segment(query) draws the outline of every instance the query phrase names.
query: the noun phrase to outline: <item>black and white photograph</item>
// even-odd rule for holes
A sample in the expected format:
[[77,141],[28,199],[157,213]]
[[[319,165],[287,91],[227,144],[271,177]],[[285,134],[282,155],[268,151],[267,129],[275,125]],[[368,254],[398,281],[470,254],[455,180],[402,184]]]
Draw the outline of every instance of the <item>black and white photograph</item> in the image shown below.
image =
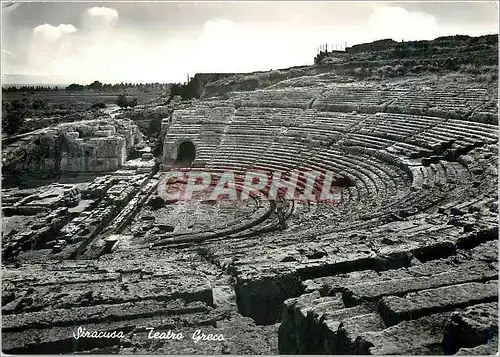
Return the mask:
[[3,355],[54,354],[127,355],[498,355],[498,113],[499,1],[399,1],[169,1],[75,2],[1,1],[1,142],[1,347]]

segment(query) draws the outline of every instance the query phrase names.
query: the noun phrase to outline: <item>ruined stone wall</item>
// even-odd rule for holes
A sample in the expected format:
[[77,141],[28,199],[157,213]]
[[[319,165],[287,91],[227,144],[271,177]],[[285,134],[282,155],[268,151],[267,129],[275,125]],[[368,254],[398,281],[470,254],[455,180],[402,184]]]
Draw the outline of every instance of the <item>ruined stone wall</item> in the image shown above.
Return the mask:
[[119,169],[126,161],[127,155],[134,145],[143,140],[137,126],[129,119],[118,119],[113,121],[93,121],[63,124],[36,134],[27,142],[19,143],[15,146],[7,149],[6,156],[3,164],[6,170],[53,174],[61,172],[101,172]]
[[104,171],[111,171],[120,168],[126,160],[127,152],[127,139],[119,135],[114,136],[95,138],[91,138],[86,141],[82,139],[76,139],[74,143],[74,149],[63,153],[60,165],[60,170],[72,172],[89,171],[103,172]]

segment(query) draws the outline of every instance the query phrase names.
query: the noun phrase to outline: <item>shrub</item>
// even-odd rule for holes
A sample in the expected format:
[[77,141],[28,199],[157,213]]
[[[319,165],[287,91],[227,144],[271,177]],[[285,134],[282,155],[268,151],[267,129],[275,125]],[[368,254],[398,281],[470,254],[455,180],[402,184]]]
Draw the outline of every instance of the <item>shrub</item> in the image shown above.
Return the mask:
[[149,125],[147,130],[147,134],[150,135],[158,134],[159,135],[161,131],[162,118],[158,117],[158,118],[151,119],[149,122]]
[[476,76],[476,79],[480,82],[484,82],[489,83],[497,81],[498,77],[498,74],[494,72],[489,72],[491,73],[483,73]]
[[8,135],[12,135],[16,134],[20,132],[22,128],[24,123],[24,119],[28,113],[26,104],[20,101],[16,100],[11,103],[4,103],[2,106],[2,132]]
[[170,89],[170,98],[174,98],[175,96],[179,96],[183,99],[190,99],[197,98],[197,95],[195,86],[195,82],[192,80],[187,84],[182,84],[176,83],[172,84],[171,88]]
[[128,106],[128,102],[127,98],[125,94],[120,94],[122,95],[119,95],[116,101],[116,104],[121,108],[126,108]]
[[138,102],[137,98],[133,98],[132,100],[128,101],[128,106],[133,107],[137,106]]
[[457,62],[456,58],[454,56],[453,58],[447,57],[444,62],[442,66],[444,69],[451,70],[456,70],[458,69]]
[[32,109],[36,110],[43,109],[46,107],[46,102],[42,99],[36,99],[31,105]]
[[106,108],[106,104],[102,102],[98,102],[93,104],[92,103],[91,109],[102,109]]
[[79,84],[73,83],[66,87],[66,90],[71,91],[83,91],[85,88],[85,86]]
[[102,89],[103,85],[102,83],[98,81],[95,81],[89,85],[88,86],[89,89],[98,90]]
[[163,140],[162,142],[161,138],[158,138],[155,143],[154,146],[153,150],[152,152],[155,157],[158,157],[162,155],[163,153]]

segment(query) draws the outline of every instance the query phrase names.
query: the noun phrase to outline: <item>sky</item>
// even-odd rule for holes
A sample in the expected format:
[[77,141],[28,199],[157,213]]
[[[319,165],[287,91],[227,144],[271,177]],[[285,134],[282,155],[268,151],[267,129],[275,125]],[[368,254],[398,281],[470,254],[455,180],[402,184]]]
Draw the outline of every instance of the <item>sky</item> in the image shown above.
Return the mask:
[[355,44],[388,38],[398,41],[432,39],[440,36],[460,34],[475,36],[498,33],[498,2],[373,2],[298,2],[213,2],[44,2],[16,3],[2,2],[2,76],[4,83],[16,75],[47,83],[90,83],[95,80],[108,83],[127,82],[184,82],[189,74],[212,72],[249,72],[312,64],[319,45],[327,43],[330,48],[341,48]]

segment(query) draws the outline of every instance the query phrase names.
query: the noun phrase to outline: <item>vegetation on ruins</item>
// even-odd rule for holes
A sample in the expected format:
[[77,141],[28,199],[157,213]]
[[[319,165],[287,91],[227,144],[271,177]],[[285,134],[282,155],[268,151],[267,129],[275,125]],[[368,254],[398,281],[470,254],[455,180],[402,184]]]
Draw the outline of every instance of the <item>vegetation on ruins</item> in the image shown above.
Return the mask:
[[170,89],[170,99],[171,99],[176,96],[180,96],[181,98],[186,100],[199,97],[198,96],[196,92],[195,83],[192,79],[191,81],[186,84],[182,84],[176,83],[172,84],[171,88]]
[[271,86],[289,79],[316,74],[314,67],[299,66],[301,67],[295,67],[277,70],[272,70],[264,72],[257,72],[246,74],[233,74],[221,75],[214,80],[208,79],[208,82],[204,84],[203,91],[201,95],[202,98],[213,95],[222,95],[229,92],[236,91],[250,91]]
[[347,48],[342,54],[337,51],[327,52],[323,51],[315,59],[315,65],[318,70],[333,71],[353,76],[358,79],[378,79],[409,75],[418,75],[424,73],[437,73],[458,71],[481,75],[480,81],[492,81],[497,78],[498,66],[498,35],[488,35],[479,37],[459,36],[451,36],[441,37],[431,41],[404,41],[398,42],[388,39],[357,45]]
[[91,109],[102,109],[106,108],[106,104],[102,102],[98,102],[93,104],[92,103]]
[[20,131],[25,118],[27,109],[26,104],[17,100],[11,103],[7,102],[2,104],[2,131],[4,134],[11,135],[15,134]]
[[[78,110],[78,108],[68,103],[61,103],[58,95],[55,99],[53,95],[45,95],[41,92],[36,94],[12,92],[5,95],[2,102],[2,134],[9,136],[19,134],[46,127],[62,122],[90,119],[101,114],[95,111],[88,111],[88,109],[105,108],[106,104],[101,101],[94,103],[90,105],[84,102],[84,110]],[[61,93],[61,90],[56,93]]]
[[130,100],[128,100],[126,95],[124,94],[120,94],[122,95],[119,95],[116,101],[116,103],[119,107],[124,108],[131,107],[135,107],[138,103],[137,98],[134,98]]
[[25,118],[45,109],[47,107],[47,103],[43,99],[37,98],[32,101],[30,101],[28,97],[23,97],[22,99],[9,102],[6,101],[2,103],[2,132],[7,135],[13,135],[28,130],[24,126],[25,122]]
[[161,128],[162,118],[158,117],[150,120],[149,123],[148,129],[146,134],[151,135],[159,135],[161,131]]

